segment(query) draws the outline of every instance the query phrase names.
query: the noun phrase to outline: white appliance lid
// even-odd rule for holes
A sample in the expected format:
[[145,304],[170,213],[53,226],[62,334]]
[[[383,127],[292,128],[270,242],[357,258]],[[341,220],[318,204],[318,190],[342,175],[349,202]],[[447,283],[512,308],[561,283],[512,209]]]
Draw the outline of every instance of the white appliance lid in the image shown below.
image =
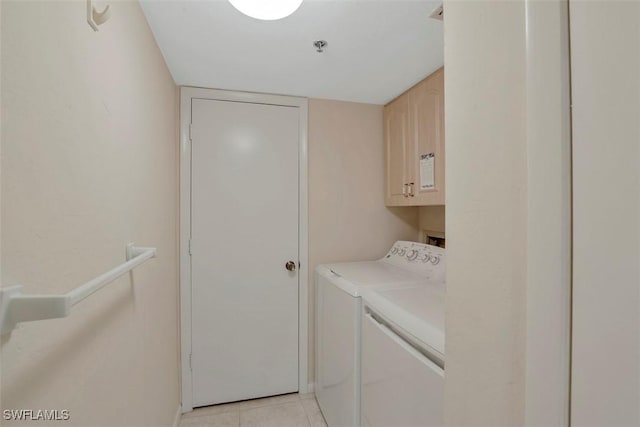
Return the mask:
[[322,266],[340,278],[354,286],[342,286],[340,287],[354,296],[360,296],[360,288],[373,287],[403,285],[409,285],[419,283],[427,283],[424,277],[411,271],[396,266],[388,263],[377,261],[372,261],[368,262],[360,262],[346,263],[326,264]]
[[371,289],[363,292],[363,298],[366,305],[403,330],[434,349],[444,356],[445,336],[445,291],[443,287],[429,284],[419,286],[386,288],[377,290]]

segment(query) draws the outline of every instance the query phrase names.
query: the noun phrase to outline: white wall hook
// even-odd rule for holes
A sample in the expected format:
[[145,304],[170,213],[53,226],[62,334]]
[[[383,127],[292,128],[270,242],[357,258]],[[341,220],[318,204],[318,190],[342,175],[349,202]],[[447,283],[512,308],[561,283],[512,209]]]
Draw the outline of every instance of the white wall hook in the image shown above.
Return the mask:
[[87,0],[87,19],[88,23],[95,32],[99,30],[98,26],[101,25],[109,19],[110,15],[110,5],[107,5],[102,12],[98,12],[92,4],[92,0]]

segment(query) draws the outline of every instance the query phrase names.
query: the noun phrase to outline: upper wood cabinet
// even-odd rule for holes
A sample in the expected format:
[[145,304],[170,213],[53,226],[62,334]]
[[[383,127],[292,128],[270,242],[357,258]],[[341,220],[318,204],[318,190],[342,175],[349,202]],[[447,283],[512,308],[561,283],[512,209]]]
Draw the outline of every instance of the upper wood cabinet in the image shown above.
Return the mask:
[[408,100],[409,96],[405,93],[386,106],[384,110],[384,116],[385,162],[386,166],[385,179],[385,201],[387,205],[403,205],[406,201],[407,184],[409,177],[408,169],[412,167],[406,152],[409,138],[409,104]]
[[444,205],[445,176],[444,169],[444,69],[441,68],[384,107],[385,169],[385,204],[391,206]]

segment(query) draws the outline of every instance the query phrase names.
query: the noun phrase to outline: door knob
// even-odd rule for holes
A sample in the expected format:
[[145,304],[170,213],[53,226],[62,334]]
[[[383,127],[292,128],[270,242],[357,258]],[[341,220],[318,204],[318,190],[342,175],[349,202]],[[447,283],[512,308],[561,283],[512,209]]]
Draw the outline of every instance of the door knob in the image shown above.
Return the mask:
[[296,265],[294,261],[289,261],[285,264],[285,268],[289,271],[295,271],[296,269]]

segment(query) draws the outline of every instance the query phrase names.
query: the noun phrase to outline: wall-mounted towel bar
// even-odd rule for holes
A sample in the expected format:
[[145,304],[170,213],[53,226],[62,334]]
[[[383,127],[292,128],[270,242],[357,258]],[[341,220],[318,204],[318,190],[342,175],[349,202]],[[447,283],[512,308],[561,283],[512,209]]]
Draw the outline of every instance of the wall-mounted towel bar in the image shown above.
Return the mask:
[[0,288],[0,334],[11,332],[19,322],[23,322],[48,319],[65,317],[69,315],[72,307],[109,283],[156,255],[156,248],[150,247],[136,247],[131,244],[126,247],[126,262],[91,280],[65,294],[59,295],[26,295],[21,292],[22,286],[16,286],[4,288]]
[[111,11],[110,9],[110,5],[107,5],[101,13],[92,5],[92,0],[87,0],[87,22],[95,32],[99,30],[99,26],[106,22],[109,19]]

